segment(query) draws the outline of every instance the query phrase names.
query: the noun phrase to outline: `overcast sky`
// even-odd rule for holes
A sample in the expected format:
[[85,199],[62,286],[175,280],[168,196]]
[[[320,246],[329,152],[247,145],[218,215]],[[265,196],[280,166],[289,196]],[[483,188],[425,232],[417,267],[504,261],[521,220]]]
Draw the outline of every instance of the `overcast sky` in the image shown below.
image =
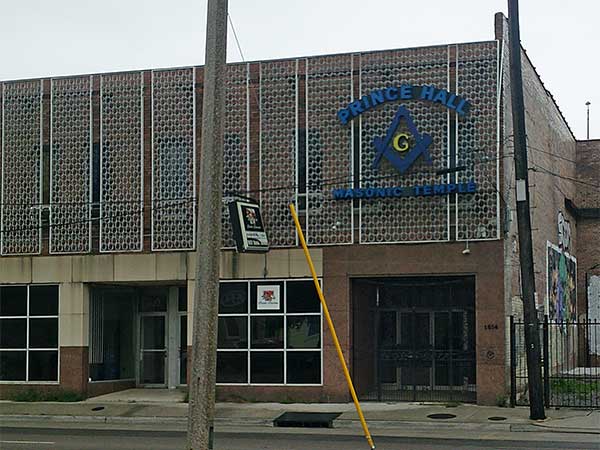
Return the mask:
[[[0,30],[0,80],[204,64],[206,0],[0,0],[2,19]],[[388,0],[229,0],[229,9],[246,61],[274,58],[488,40],[494,39],[493,16],[498,10],[507,14],[507,0],[426,0],[412,1]],[[522,42],[546,86],[550,90],[578,139],[586,138],[586,101],[591,101],[590,138],[600,138],[600,32],[599,28],[600,0],[521,0],[520,10]],[[241,61],[230,27],[227,61]]]

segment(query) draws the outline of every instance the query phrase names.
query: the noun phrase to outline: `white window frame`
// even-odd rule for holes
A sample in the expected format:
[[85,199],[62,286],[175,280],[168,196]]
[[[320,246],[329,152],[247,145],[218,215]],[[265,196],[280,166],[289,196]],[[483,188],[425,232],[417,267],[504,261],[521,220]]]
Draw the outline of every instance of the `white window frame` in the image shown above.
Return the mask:
[[[59,317],[60,309],[60,285],[50,283],[46,284],[0,284],[0,288],[9,287],[25,287],[27,292],[26,316],[0,316],[0,319],[25,319],[26,323],[26,347],[17,349],[15,348],[0,348],[1,352],[25,352],[25,380],[0,380],[0,384],[20,384],[43,385],[58,385],[60,382],[60,321]],[[57,351],[57,377],[56,381],[29,380],[29,352],[38,352],[41,351]],[[29,344],[30,319],[57,319],[57,348],[39,348],[31,349]],[[57,315],[30,315],[30,287],[53,286],[58,287],[57,311]]]
[[[247,323],[247,348],[217,349],[217,352],[228,353],[238,353],[245,352],[247,361],[247,376],[246,383],[215,383],[219,386],[278,386],[319,387],[323,386],[323,312],[322,305],[319,305],[319,312],[301,313],[287,313],[287,288],[288,282],[298,282],[305,281],[313,282],[312,278],[280,278],[266,279],[235,279],[221,280],[219,284],[234,283],[246,283],[247,287],[247,309],[246,313],[219,313],[218,317],[246,317]],[[288,348],[287,343],[287,317],[309,316],[316,316],[320,317],[320,347],[312,349],[296,349]],[[287,352],[320,352],[320,383],[288,383],[287,378]],[[251,317],[283,317],[283,347],[275,349],[251,349]],[[254,352],[278,352],[283,354],[283,383],[255,383],[251,382],[251,354]],[[270,283],[283,283],[283,292],[282,296],[283,308],[283,313],[262,313],[256,312],[252,313],[252,307],[251,303],[252,295],[251,289],[252,283],[256,283],[267,285]],[[322,279],[319,280],[322,287]]]

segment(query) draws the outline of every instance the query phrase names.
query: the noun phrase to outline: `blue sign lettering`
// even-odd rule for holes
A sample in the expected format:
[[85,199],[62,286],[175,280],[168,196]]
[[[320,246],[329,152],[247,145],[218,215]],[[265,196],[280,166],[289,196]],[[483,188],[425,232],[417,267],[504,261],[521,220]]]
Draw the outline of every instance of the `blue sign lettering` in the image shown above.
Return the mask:
[[431,85],[416,86],[408,84],[403,84],[399,86],[389,86],[384,89],[375,90],[362,96],[359,100],[354,101],[345,108],[339,110],[337,114],[342,124],[346,124],[359,115],[383,103],[404,100],[418,99],[441,104],[462,116],[468,113],[470,106],[469,102],[456,94],[443,89],[439,89]]
[[454,183],[431,185],[417,185],[409,187],[402,187],[398,186],[383,188],[375,188],[369,187],[365,188],[333,189],[332,194],[334,200],[339,200],[356,198],[361,199],[419,196],[437,196],[448,195],[454,193],[463,193],[465,194],[477,192],[477,185],[473,180],[466,183]]

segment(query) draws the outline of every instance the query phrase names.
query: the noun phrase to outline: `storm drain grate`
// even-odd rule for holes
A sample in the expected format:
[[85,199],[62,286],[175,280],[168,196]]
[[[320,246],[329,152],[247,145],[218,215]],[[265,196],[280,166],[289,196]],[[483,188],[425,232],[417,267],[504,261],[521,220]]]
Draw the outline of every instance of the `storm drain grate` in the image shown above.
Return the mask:
[[443,413],[436,413],[434,414],[429,414],[427,417],[431,419],[451,419],[456,417],[457,416],[453,414]]
[[489,417],[488,420],[493,421],[502,421],[507,419],[506,417],[498,416],[491,416],[493,417]]
[[326,413],[304,412],[285,412],[273,421],[275,427],[293,427],[316,428],[333,428],[333,420],[340,416],[342,413]]
[[98,406],[91,409],[93,411],[100,411],[105,409],[105,407],[103,406]]

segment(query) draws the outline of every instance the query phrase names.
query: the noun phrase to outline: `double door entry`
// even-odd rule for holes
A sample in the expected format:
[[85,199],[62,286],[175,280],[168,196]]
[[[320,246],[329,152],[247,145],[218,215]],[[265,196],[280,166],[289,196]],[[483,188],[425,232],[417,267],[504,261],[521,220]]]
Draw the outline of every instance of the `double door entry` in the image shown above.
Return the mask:
[[380,309],[377,314],[377,396],[379,401],[392,400],[422,401],[433,400],[441,401],[450,400],[471,401],[475,400],[475,356],[474,311],[458,309],[436,310],[401,309]]

